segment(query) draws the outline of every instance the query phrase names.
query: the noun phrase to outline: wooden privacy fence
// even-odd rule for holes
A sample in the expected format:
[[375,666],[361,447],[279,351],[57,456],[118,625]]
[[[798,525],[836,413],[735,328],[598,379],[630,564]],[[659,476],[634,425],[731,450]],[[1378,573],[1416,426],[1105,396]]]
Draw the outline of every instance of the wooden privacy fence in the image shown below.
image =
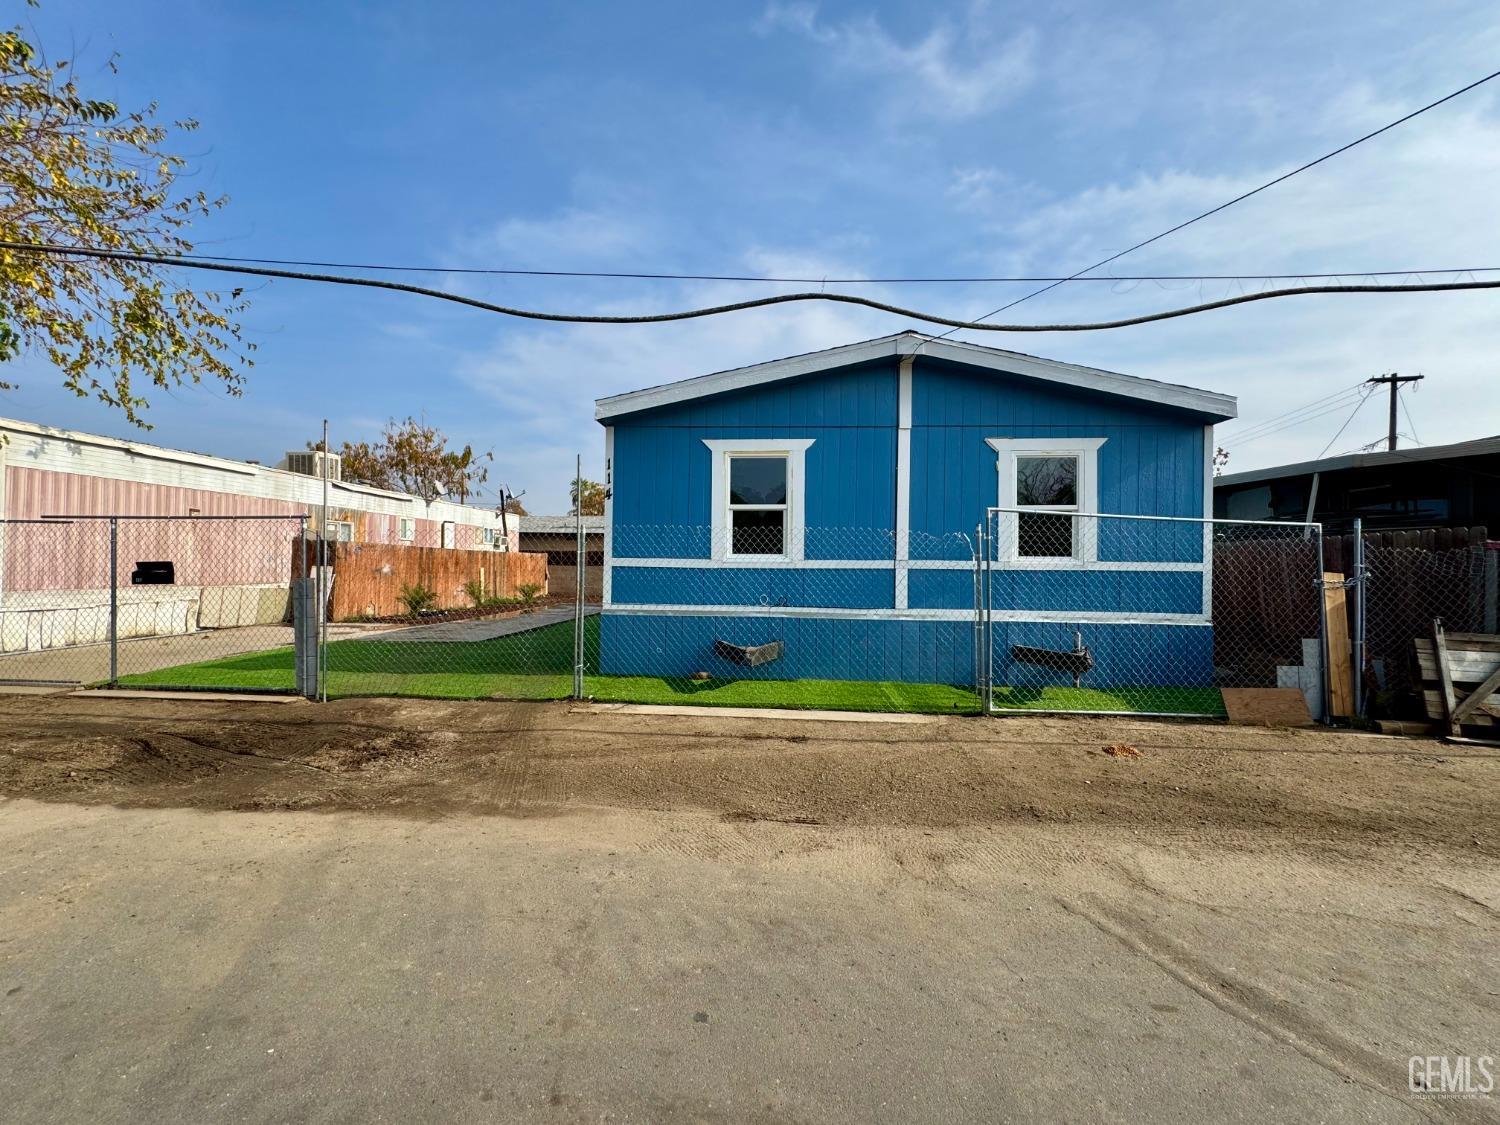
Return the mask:
[[[465,608],[474,605],[466,586],[477,581],[487,598],[516,598],[522,585],[534,584],[547,593],[547,559],[544,553],[473,550],[388,544],[331,543],[327,545],[334,576],[329,616],[331,620],[399,615],[408,611],[399,599],[403,588],[421,586],[435,592],[434,608]],[[308,564],[314,563],[318,544],[308,541]]]

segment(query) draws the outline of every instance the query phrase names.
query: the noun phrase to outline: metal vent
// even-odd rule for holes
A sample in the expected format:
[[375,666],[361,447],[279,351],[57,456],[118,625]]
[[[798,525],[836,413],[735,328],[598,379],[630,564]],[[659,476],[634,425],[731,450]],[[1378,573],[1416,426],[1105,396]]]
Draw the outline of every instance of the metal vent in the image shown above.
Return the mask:
[[285,468],[289,471],[321,479],[323,475],[323,457],[328,459],[328,476],[330,480],[341,480],[341,457],[337,454],[325,454],[320,451],[310,450],[288,451],[284,461]]

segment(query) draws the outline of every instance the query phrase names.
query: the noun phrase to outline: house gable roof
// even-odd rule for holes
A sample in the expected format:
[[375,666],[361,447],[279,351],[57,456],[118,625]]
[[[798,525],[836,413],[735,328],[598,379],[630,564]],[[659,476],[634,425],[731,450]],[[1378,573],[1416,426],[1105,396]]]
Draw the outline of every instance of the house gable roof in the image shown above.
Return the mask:
[[1432,461],[1447,462],[1462,458],[1489,456],[1500,454],[1500,434],[1452,444],[1350,454],[1316,460],[1292,463],[1222,475],[1214,478],[1214,487],[1228,487],[1304,475]]
[[596,400],[595,419],[602,422],[619,416],[887,357],[927,356],[979,368],[1192,411],[1219,421],[1237,416],[1235,397],[1195,388],[1081,366],[967,342],[930,337],[913,331],[906,332],[674,382]]

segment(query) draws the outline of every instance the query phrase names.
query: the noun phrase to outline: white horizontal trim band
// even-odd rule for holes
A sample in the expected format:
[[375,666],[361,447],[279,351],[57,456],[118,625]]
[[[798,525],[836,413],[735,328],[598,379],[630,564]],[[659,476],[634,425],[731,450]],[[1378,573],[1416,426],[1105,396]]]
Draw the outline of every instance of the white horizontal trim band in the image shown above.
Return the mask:
[[[778,557],[733,557],[725,559],[685,558],[632,558],[610,558],[609,565],[616,568],[675,568],[698,569],[742,568],[759,569],[829,569],[833,570],[892,569],[898,565],[894,560],[790,560]],[[1198,572],[1203,568],[1201,563],[1185,562],[1097,561],[1084,564],[1073,560],[1017,560],[1006,562],[995,560],[990,565],[990,570],[1043,571],[1127,571]],[[901,560],[900,567],[915,570],[957,570],[972,572],[976,565],[970,560]]]
[[[769,617],[864,620],[959,621],[975,623],[977,615],[973,609],[859,609],[810,607],[721,605],[715,606],[644,603],[636,604],[615,602],[602,608],[605,616],[654,616]],[[993,610],[989,616],[995,622],[1144,625],[1165,624],[1199,626],[1212,624],[1203,614],[1146,613],[1104,611],[1068,613],[1047,611]]]

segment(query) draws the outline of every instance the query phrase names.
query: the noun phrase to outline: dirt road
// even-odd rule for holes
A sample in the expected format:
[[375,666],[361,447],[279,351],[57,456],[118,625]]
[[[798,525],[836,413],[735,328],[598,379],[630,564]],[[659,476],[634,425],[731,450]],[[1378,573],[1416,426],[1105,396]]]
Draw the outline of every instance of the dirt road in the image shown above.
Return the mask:
[[1415,740],[1098,720],[941,720],[912,724],[648,717],[539,705],[351,701],[323,707],[28,698],[0,699],[0,1013],[0,1100],[19,1121],[1037,1121],[1494,1120],[1498,1100],[1416,1097],[1407,1088],[1410,1055],[1500,1055],[1500,990],[1493,967],[1500,922],[1500,754]]

